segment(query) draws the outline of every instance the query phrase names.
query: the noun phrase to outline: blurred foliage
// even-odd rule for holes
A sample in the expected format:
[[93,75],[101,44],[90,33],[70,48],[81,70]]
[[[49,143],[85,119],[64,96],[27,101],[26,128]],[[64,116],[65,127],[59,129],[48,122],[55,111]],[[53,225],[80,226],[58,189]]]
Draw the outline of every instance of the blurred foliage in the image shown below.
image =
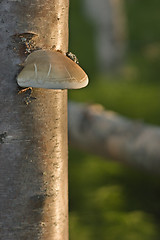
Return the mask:
[[[160,240],[160,177],[107,160],[70,148],[69,155],[69,176],[70,210],[70,240],[118,240]],[[127,117],[152,124],[160,125],[160,83],[159,79],[160,71],[160,31],[159,24],[160,16],[159,12],[160,6],[160,1],[156,0],[147,0],[143,1],[135,0],[125,0],[125,5],[128,27],[128,50],[125,64],[119,73],[111,76],[103,76],[97,71],[95,62],[96,58],[94,49],[93,38],[94,27],[82,13],[82,6],[80,0],[70,0],[70,50],[78,56],[81,66],[84,67],[90,78],[90,83],[88,87],[84,89],[69,92],[70,99],[83,102],[96,103],[102,104],[106,109],[115,111]]]

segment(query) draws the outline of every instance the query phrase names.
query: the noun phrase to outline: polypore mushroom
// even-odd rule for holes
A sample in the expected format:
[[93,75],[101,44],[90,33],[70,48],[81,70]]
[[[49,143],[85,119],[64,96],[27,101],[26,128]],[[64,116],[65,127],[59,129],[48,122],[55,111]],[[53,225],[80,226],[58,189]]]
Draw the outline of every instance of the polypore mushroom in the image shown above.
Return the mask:
[[31,53],[25,60],[24,67],[17,77],[17,82],[19,86],[24,87],[44,88],[51,89],[77,89],[85,87],[88,83],[88,77],[81,67],[65,55],[59,51],[43,50],[39,50]]

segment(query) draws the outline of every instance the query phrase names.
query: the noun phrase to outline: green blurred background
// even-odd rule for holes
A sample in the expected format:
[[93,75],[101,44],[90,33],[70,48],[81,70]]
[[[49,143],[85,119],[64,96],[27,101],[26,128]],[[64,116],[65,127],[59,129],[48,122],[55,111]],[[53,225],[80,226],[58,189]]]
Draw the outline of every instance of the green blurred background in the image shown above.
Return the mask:
[[[70,148],[69,151],[69,196],[70,218],[70,240],[130,240],[160,240],[160,177],[143,171],[122,165],[121,164]],[[147,123],[160,125],[160,82],[159,78],[160,72],[160,0],[147,0],[143,1],[135,0],[125,0],[125,12],[127,21],[128,41],[127,53],[125,59],[122,71],[118,74],[106,75],[99,73],[96,64],[96,56],[93,39],[94,31],[94,24],[87,20],[82,11],[82,5],[80,0],[70,0],[70,45],[69,50],[77,55],[81,65],[89,75],[90,83],[87,88],[81,90],[69,91],[69,99],[76,101],[102,104],[108,110],[112,110],[117,112],[132,119],[139,119]]]

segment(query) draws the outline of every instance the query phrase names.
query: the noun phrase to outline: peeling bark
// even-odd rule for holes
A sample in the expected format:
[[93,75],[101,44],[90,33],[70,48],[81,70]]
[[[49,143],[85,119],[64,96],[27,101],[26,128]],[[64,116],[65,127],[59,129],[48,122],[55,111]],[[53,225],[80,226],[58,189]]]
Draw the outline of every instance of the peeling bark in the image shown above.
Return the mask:
[[34,89],[31,95],[26,92],[18,95],[18,87],[16,81],[16,76],[19,71],[24,60],[31,51],[38,49],[50,49],[55,48],[67,52],[68,48],[68,0],[7,0],[0,1],[0,18],[1,22],[0,41],[0,117],[0,230],[0,239],[6,240],[31,239],[68,240],[68,174],[67,155],[68,151],[67,142],[67,90]]
[[105,111],[102,106],[98,105],[88,105],[70,102],[69,105],[69,142],[74,146],[80,149],[85,150],[98,155],[134,166],[141,168],[148,171],[160,173],[160,128],[158,127],[145,124],[138,121],[133,121],[116,114],[116,113],[109,111]]

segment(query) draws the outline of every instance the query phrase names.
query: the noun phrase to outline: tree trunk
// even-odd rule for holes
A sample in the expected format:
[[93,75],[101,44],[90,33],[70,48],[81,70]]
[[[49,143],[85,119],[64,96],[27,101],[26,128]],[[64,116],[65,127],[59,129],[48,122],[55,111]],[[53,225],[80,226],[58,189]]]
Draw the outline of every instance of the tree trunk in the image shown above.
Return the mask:
[[96,60],[100,71],[103,73],[113,72],[121,67],[123,63],[126,50],[127,41],[126,40],[126,24],[124,8],[124,0],[83,0],[84,6],[84,10],[87,18],[90,17],[95,27],[95,34],[94,38],[95,42]]
[[69,102],[69,137],[70,143],[74,146],[79,148],[101,156],[131,165],[137,167],[141,168],[148,171],[160,173],[160,128],[142,123],[138,121],[132,121],[119,115],[115,113],[110,111],[106,111],[99,105],[88,105],[77,103]]
[[0,239],[7,240],[34,240],[38,239],[45,240],[68,240],[68,166],[67,161],[68,157],[67,134],[67,90],[34,89],[31,97],[26,93],[18,94],[18,87],[16,81],[16,76],[21,67],[19,66],[30,52],[37,49],[50,49],[55,47],[65,52],[68,50],[68,0],[34,0],[30,1],[26,0],[15,0],[9,1],[5,0],[0,3],[1,32],[0,35],[0,114],[0,194]]

